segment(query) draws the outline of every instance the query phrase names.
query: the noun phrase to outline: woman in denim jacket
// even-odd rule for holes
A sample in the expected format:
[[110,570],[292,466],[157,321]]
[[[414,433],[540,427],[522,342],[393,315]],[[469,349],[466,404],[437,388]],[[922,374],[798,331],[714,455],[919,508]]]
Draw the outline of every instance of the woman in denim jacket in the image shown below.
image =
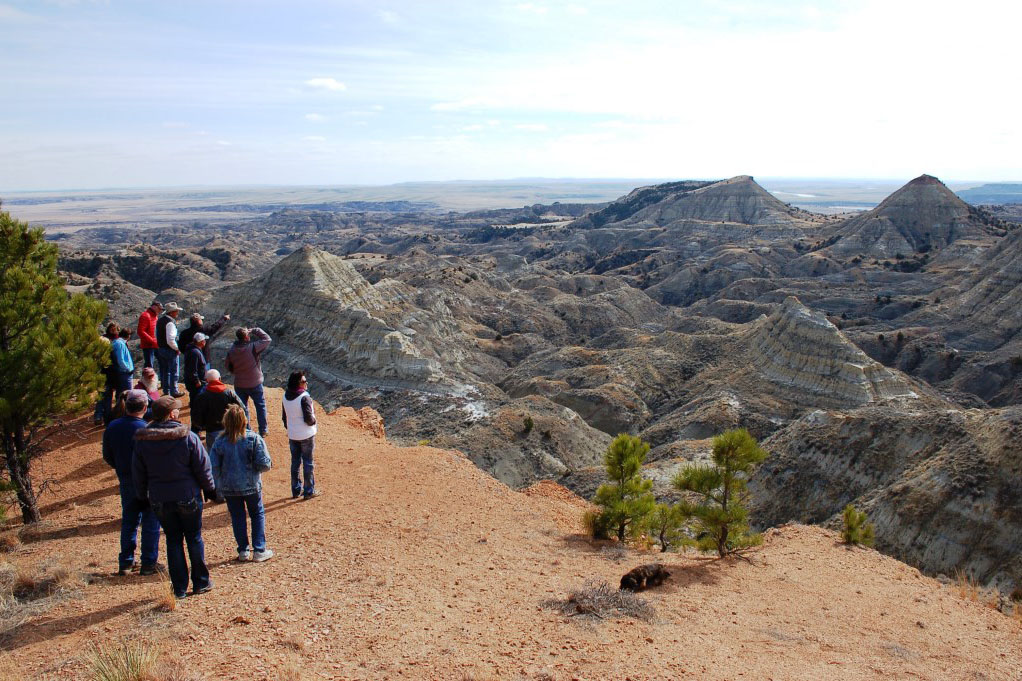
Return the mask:
[[[261,473],[271,469],[271,460],[263,438],[247,429],[247,419],[242,408],[232,403],[223,416],[224,431],[209,451],[213,476],[216,482],[217,493],[225,496],[238,548],[238,561],[263,562],[273,557],[274,552],[266,547],[265,530],[265,514],[262,497]],[[252,543],[250,548],[247,530],[246,509],[252,525]]]

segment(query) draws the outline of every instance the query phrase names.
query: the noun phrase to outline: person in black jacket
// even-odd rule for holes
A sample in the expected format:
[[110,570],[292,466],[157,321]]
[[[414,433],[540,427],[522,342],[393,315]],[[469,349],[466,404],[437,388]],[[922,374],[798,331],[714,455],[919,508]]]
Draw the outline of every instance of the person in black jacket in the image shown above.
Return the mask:
[[204,323],[204,317],[198,313],[193,313],[190,317],[190,323],[189,327],[181,331],[179,337],[179,347],[186,347],[192,342],[196,334],[201,333],[205,335],[207,339],[206,344],[203,348],[206,364],[206,369],[210,369],[210,346],[212,341],[223,328],[230,319],[230,315],[224,314],[219,320],[208,325]]
[[189,395],[189,404],[193,404],[205,384],[206,360],[203,350],[207,342],[207,337],[201,333],[195,333],[194,338],[185,350],[183,379]]
[[[213,589],[205,562],[202,523],[203,497],[214,499],[216,493],[210,460],[199,437],[178,421],[181,402],[170,396],[162,396],[153,406],[154,422],[147,427],[136,431],[132,472],[136,496],[142,500],[148,500],[165,533],[168,568],[175,598],[186,598],[189,579],[189,561],[193,594],[201,594]],[[188,550],[188,562],[185,557],[185,543]]]
[[231,389],[222,382],[220,372],[212,368],[205,373],[206,384],[204,389],[196,398],[191,407],[191,430],[197,434],[206,431],[205,443],[208,451],[212,446],[218,435],[224,430],[223,417],[229,405],[234,404],[242,406],[239,396]]

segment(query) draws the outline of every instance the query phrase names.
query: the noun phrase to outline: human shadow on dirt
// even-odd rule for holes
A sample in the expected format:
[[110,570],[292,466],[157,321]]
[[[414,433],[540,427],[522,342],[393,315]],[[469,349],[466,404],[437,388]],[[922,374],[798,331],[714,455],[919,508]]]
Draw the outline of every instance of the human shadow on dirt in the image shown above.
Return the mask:
[[61,484],[80,481],[105,473],[114,473],[113,469],[101,458],[97,458],[76,468],[68,473],[58,481]]
[[25,544],[29,544],[53,540],[66,539],[72,537],[89,537],[120,531],[121,518],[113,518],[101,522],[90,524],[80,524],[67,527],[37,530],[22,535],[21,539]]
[[52,640],[136,610],[152,603],[152,598],[140,598],[126,603],[117,603],[101,610],[53,619],[41,616],[12,630],[0,642],[0,650],[12,651],[25,646]]
[[119,493],[118,487],[115,482],[109,486],[104,487],[73,497],[53,502],[40,508],[40,513],[45,516],[70,507],[73,505],[83,506],[108,496],[114,495]]

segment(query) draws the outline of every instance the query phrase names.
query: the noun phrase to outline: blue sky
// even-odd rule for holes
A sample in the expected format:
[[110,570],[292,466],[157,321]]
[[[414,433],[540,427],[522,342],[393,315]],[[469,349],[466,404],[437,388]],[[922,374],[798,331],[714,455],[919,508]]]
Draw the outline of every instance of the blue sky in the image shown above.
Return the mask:
[[0,0],[0,93],[0,190],[215,184],[336,184],[523,177],[722,177],[729,176],[910,178],[925,171],[948,180],[1022,180],[1022,142],[1018,133],[1017,30],[1022,18],[1018,4],[989,0],[958,2],[902,0],[835,2],[691,0],[625,2],[416,1],[108,0]]

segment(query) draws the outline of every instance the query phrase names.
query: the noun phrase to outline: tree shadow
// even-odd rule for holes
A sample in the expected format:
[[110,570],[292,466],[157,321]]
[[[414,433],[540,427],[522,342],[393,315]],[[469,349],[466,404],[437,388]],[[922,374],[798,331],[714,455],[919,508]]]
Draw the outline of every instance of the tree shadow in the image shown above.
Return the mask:
[[118,517],[98,523],[73,526],[29,533],[21,537],[25,544],[30,544],[45,541],[64,539],[79,536],[89,537],[120,531],[121,519]]
[[81,466],[70,472],[58,481],[61,484],[84,480],[106,472],[114,472],[112,468],[101,458],[89,462]]
[[115,604],[101,610],[54,619],[39,617],[37,621],[25,623],[8,633],[6,637],[0,641],[0,650],[12,651],[25,646],[52,640],[62,636],[72,634],[82,629],[134,611],[152,602],[151,598],[140,598],[129,602]]
[[72,505],[85,505],[108,496],[114,495],[119,493],[118,487],[108,486],[74,497],[54,502],[40,508],[40,512],[45,515],[68,508]]

